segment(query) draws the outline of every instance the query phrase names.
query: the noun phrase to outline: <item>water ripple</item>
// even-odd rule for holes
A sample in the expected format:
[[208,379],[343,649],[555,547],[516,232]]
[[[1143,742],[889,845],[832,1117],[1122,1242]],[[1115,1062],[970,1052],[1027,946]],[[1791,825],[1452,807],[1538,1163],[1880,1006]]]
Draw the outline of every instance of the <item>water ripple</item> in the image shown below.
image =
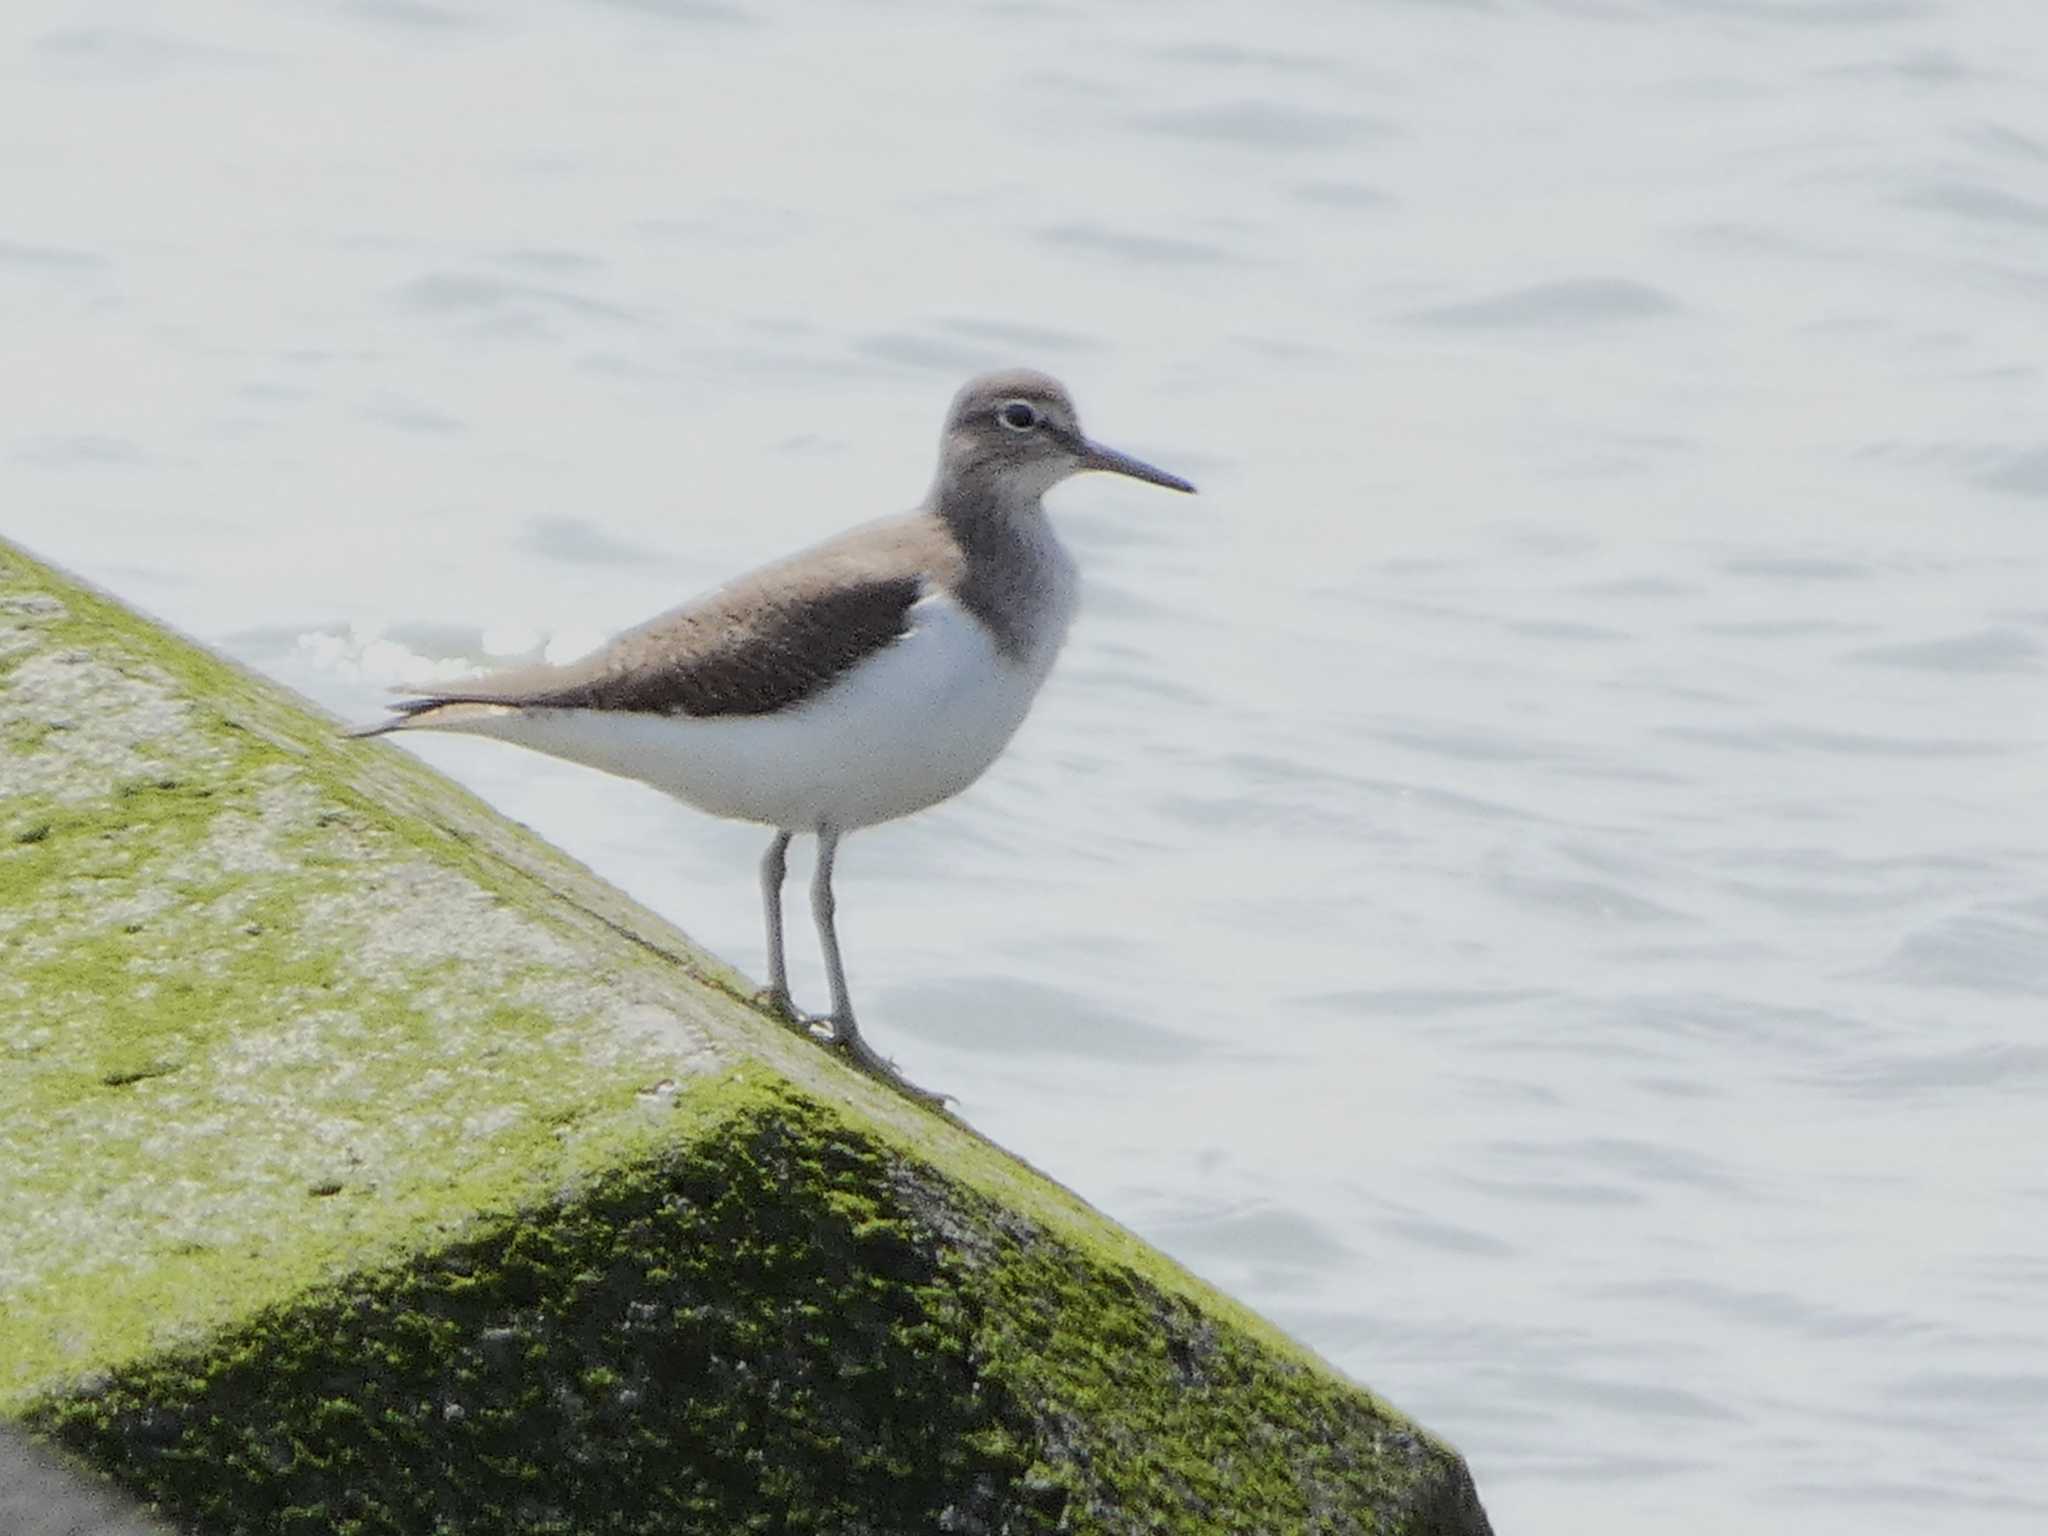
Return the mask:
[[1081,252],[1112,257],[1121,262],[1142,266],[1201,267],[1233,265],[1241,259],[1218,244],[1181,237],[1115,230],[1096,223],[1076,222],[1040,228],[1035,234],[1041,241]]
[[2009,453],[1995,467],[1976,476],[1976,482],[1989,489],[2031,497],[2048,497],[2048,446]]
[[2025,632],[2004,626],[1991,626],[1944,638],[1864,648],[1848,654],[1844,659],[1854,664],[1949,673],[2038,672],[2043,646]]
[[481,18],[473,13],[425,3],[421,0],[348,0],[345,8],[348,13],[374,23],[388,24],[425,32],[440,32],[466,30],[482,25]]
[[104,265],[104,258],[95,252],[65,247],[0,240],[0,268],[14,268],[26,271],[74,274],[96,271]]
[[1685,1276],[1673,1276],[1654,1281],[1602,1287],[1600,1296],[1656,1303],[1672,1301],[1743,1324],[1808,1338],[1868,1338],[1899,1339],[1925,1335],[1932,1331],[1927,1321],[1904,1313],[1859,1310],[1782,1291],[1736,1287],[1712,1280]]
[[1835,1066],[1815,1079],[1831,1087],[1858,1096],[1892,1101],[1951,1100],[1958,1090],[1990,1089],[2036,1096],[2048,1088],[2048,1048],[1996,1042],[1952,1050],[1903,1052],[1861,1057]]
[[1502,1390],[1552,1403],[1573,1403],[1626,1416],[1696,1422],[1743,1422],[1746,1416],[1727,1404],[1706,1395],[1673,1386],[1593,1377],[1569,1371],[1531,1371],[1497,1372]]
[[1887,979],[1918,986],[1954,988],[1995,996],[2048,996],[2048,925],[2037,916],[2008,909],[1979,911],[1946,918],[1906,936],[1879,972]]
[[1645,1183],[1727,1194],[1745,1191],[1749,1184],[1704,1155],[1662,1143],[1619,1137],[1587,1137],[1543,1142],[1508,1138],[1490,1143],[1486,1151],[1497,1160],[1519,1166],[1530,1164],[1582,1165]]
[[639,568],[668,563],[669,557],[656,548],[621,539],[591,519],[570,515],[554,515],[532,519],[521,542],[525,548],[543,559],[570,564],[628,565]]
[[887,1019],[889,1027],[956,1049],[1010,1056],[1067,1055],[1104,1061],[1164,1063],[1189,1060],[1200,1053],[1202,1046],[1190,1037],[1106,1007],[1080,993],[1053,985],[1002,977],[964,976],[888,988],[876,1016]]
[[1182,1216],[1146,1222],[1147,1233],[1165,1247],[1180,1252],[1234,1257],[1247,1253],[1259,1255],[1261,1262],[1285,1268],[1324,1269],[1339,1265],[1351,1256],[1353,1250],[1332,1228],[1297,1209],[1263,1201],[1212,1213]]
[[1531,285],[1502,292],[1477,301],[1433,307],[1413,312],[1408,318],[1416,323],[1443,329],[1482,330],[1565,329],[1655,318],[1676,313],[1680,307],[1676,299],[1662,290],[1640,282],[1619,278],[1585,277]]
[[762,19],[754,9],[737,4],[722,3],[718,0],[598,0],[602,4],[683,26],[750,27],[762,25]]
[[431,313],[455,315],[500,312],[535,306],[582,317],[622,324],[643,324],[646,317],[638,311],[557,287],[513,282],[480,273],[432,272],[409,281],[396,290],[398,299],[408,307]]
[[1334,147],[1387,136],[1391,130],[1386,123],[1364,115],[1323,111],[1257,99],[1246,99],[1189,109],[1144,115],[1131,119],[1131,125],[1146,131],[1202,142],[1223,143],[1260,151],[1284,153]]
[[1907,206],[1937,211],[1976,222],[2030,228],[2048,228],[2048,203],[2020,197],[1995,188],[1953,183],[1945,183],[1908,194],[1903,200]]

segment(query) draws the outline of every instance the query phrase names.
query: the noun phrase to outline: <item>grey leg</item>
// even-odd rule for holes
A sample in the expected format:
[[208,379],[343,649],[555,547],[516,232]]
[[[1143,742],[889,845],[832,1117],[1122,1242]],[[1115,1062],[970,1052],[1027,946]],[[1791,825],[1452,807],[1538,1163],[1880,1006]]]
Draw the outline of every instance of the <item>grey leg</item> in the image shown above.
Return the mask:
[[832,1009],[829,1021],[833,1031],[833,1042],[867,1072],[893,1084],[911,1096],[935,1105],[944,1103],[944,1095],[919,1088],[900,1075],[891,1062],[874,1051],[862,1037],[852,1009],[835,927],[836,909],[832,881],[840,830],[822,826],[818,832],[818,855],[811,890],[812,909],[828,977]]
[[760,867],[760,876],[767,940],[768,986],[760,1001],[790,1023],[801,1019],[789,988],[785,961],[781,893],[786,873],[786,856],[793,834],[787,831],[779,831],[763,856]]
[[836,829],[821,827],[818,833],[818,850],[811,890],[811,906],[827,971],[831,1003],[831,1020],[837,1037],[858,1039],[858,1028],[853,1016],[843,965],[836,936],[836,906],[832,880],[840,834]]

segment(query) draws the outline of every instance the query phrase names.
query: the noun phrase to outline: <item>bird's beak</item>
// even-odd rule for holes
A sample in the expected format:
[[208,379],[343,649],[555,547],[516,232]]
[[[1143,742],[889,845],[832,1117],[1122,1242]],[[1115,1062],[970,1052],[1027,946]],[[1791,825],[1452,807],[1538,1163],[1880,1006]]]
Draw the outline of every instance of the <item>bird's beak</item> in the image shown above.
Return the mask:
[[1186,480],[1154,467],[1134,457],[1092,441],[1083,443],[1078,466],[1082,471],[1100,471],[1118,474],[1184,493],[1194,493],[1196,488]]

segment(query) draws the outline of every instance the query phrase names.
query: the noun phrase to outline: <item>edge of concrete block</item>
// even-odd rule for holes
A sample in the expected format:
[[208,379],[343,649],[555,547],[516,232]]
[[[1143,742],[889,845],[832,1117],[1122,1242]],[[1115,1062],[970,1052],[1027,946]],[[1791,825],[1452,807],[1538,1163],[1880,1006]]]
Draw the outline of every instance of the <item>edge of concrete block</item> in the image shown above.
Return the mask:
[[0,1221],[15,1239],[0,1255],[0,1419],[53,1436],[190,1531],[570,1530],[1485,1531],[1485,1516],[1455,1451],[960,1122],[911,1104],[753,1009],[743,980],[666,923],[415,760],[381,743],[349,743],[303,702],[0,541]]

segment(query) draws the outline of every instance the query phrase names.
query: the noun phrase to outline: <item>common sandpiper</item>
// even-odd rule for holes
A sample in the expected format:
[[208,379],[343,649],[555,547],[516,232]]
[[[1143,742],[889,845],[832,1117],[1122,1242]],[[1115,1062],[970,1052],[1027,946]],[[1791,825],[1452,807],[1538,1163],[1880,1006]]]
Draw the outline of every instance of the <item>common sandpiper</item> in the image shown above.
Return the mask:
[[[1191,493],[1189,482],[1085,437],[1066,389],[1046,374],[1019,368],[976,377],[957,393],[945,421],[935,482],[915,512],[867,524],[747,575],[628,631],[577,663],[510,668],[398,701],[394,716],[353,734],[432,729],[494,737],[649,784],[705,812],[776,828],[759,868],[767,938],[767,1004],[789,1023],[829,1027],[831,1040],[864,1069],[929,1102],[942,1097],[913,1086],[866,1043],[855,1017],[835,929],[832,875],[844,834],[921,810],[964,791],[993,763],[1024,719],[1062,645],[1075,607],[1076,568],[1044,513],[1042,495],[1073,474],[1100,470]],[[830,1014],[814,1021],[796,1009],[785,966],[781,904],[788,846],[800,832],[819,839],[810,899],[830,989]]]

